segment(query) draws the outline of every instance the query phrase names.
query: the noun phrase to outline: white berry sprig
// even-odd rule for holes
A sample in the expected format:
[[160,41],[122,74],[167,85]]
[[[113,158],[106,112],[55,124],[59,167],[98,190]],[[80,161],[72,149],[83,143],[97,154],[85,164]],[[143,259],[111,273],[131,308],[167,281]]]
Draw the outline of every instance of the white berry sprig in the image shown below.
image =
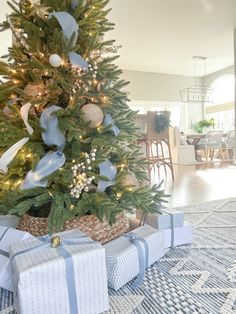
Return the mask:
[[75,164],[70,168],[73,172],[73,181],[71,185],[69,186],[70,190],[70,196],[74,198],[79,199],[79,198],[83,191],[85,192],[89,192],[89,186],[95,178],[95,176],[89,176],[88,171],[89,173],[92,169],[91,162],[94,162],[96,159],[96,155],[97,149],[92,149],[91,154],[85,153],[85,158],[84,162],[76,164]]

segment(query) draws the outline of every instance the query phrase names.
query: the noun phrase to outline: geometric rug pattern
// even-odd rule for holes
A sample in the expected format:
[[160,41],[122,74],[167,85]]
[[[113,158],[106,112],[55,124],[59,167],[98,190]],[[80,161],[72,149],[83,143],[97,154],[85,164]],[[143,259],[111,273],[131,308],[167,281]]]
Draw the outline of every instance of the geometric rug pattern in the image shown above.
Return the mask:
[[[118,291],[110,290],[110,298],[111,310],[105,314],[172,314],[236,314],[236,198],[229,198],[231,199],[220,200],[199,204],[176,208],[185,213],[185,220],[193,224],[193,244],[174,248],[169,250],[163,258],[147,269],[145,277],[142,283],[137,290],[132,290],[131,286],[132,282],[123,287]],[[12,296],[7,292],[0,289],[0,308],[0,314],[7,314],[11,312]],[[1,311],[4,307],[7,311]]]
[[142,314],[146,313],[155,314],[163,314],[172,313],[181,314],[185,313],[194,314],[203,314],[207,313],[216,314],[236,314],[236,197],[231,199],[214,201],[201,204],[175,208],[185,213],[185,220],[193,224],[194,228],[193,235],[193,244],[183,246],[169,250],[163,258],[148,269],[146,273],[145,279],[137,291],[132,291],[129,284],[119,290],[116,294],[125,295],[131,293],[145,296],[144,302],[132,313]]

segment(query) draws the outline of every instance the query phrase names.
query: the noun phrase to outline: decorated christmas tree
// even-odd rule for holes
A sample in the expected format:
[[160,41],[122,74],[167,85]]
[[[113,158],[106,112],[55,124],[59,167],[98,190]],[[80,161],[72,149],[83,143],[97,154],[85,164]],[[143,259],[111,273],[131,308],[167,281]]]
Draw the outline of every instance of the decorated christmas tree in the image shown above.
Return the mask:
[[107,219],[110,224],[114,223],[118,213],[138,208],[146,212],[155,211],[165,195],[159,186],[147,187],[147,162],[141,158],[140,150],[136,143],[138,138],[134,112],[129,109],[127,96],[123,89],[127,85],[126,81],[120,79],[121,71],[114,63],[117,57],[117,48],[112,40],[104,40],[104,33],[114,28],[107,18],[107,0],[28,0],[12,1],[8,3],[13,11],[1,25],[2,31],[9,29],[13,32],[14,43],[0,63],[0,74],[2,78],[0,85],[0,128],[1,132],[0,151],[0,212],[21,215],[28,213],[33,216],[49,218],[49,230],[60,230],[64,222],[72,218],[90,214]]

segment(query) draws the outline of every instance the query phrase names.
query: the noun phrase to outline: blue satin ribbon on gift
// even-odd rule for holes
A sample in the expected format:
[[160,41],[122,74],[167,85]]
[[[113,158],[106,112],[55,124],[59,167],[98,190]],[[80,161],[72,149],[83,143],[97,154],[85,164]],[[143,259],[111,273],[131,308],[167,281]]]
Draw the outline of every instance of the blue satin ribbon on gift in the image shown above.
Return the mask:
[[[5,251],[0,249],[0,255],[1,255],[5,257],[9,258],[9,253]],[[2,241],[7,232],[8,232],[9,228],[8,226],[4,231],[0,238],[0,241]]]
[[[175,247],[174,246],[175,235],[174,222],[174,214],[167,212],[162,209],[161,210],[156,212],[157,213],[161,213],[159,214],[165,213],[169,215],[170,217],[170,221],[171,237],[171,248]],[[147,215],[148,214],[143,212],[142,216],[141,217],[140,224],[139,224],[140,226],[144,225],[146,220]]]
[[168,214],[170,217],[170,221],[171,237],[171,248],[175,247],[174,246],[175,235],[174,224],[174,214],[164,211],[166,210],[161,209],[161,212],[164,213]]
[[[96,241],[90,240],[78,242],[76,242],[72,240],[62,239],[61,242],[60,246],[59,246],[55,248],[50,248],[53,250],[57,250],[60,256],[64,258],[66,269],[66,278],[70,310],[70,314],[78,314],[78,306],[77,302],[76,289],[74,273],[74,267],[73,260],[71,254],[62,246],[69,245],[84,245],[97,243]],[[11,259],[11,263],[13,263],[15,258],[20,255],[28,253],[41,248],[46,248],[50,247],[51,240],[51,236],[45,236],[41,237],[37,237],[38,240],[42,242],[42,244],[37,245],[37,246],[20,251],[13,255]],[[72,239],[77,240],[83,238],[89,238],[86,236],[81,236]]]
[[[139,270],[139,274],[131,286],[133,290],[134,289],[137,289],[139,285],[140,285],[144,278],[146,269],[149,265],[148,256],[149,255],[148,244],[146,240],[143,238],[136,235],[138,234],[131,232],[128,233],[124,235],[124,236],[129,238],[130,242],[136,246],[138,255]],[[140,242],[142,242],[144,245],[144,252],[143,250]]]
[[8,227],[6,227],[5,231],[3,233],[0,238],[0,241],[2,241],[2,240],[10,228]]

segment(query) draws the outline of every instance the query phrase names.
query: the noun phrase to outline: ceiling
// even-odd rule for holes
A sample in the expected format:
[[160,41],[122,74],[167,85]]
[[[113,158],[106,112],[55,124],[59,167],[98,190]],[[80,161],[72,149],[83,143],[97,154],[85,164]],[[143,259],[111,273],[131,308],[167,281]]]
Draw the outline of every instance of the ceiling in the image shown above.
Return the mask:
[[[192,57],[196,55],[207,57],[207,74],[212,73],[227,67],[233,65],[233,29],[236,28],[236,0],[135,0],[110,0],[110,4],[112,11],[109,17],[116,25],[115,29],[106,36],[117,40],[117,45],[123,45],[119,51],[120,57],[118,64],[123,69],[194,76],[194,63]],[[4,45],[0,45],[0,55],[5,54],[11,42],[11,37],[10,32],[0,33],[0,43],[4,41]],[[6,0],[3,0],[0,13],[0,21],[4,20],[6,15],[10,10]],[[197,76],[204,76],[203,65],[201,62],[197,68]]]
[[[194,55],[203,56],[208,58],[206,64],[207,69],[206,73],[209,74],[233,65],[234,61],[233,46],[233,31],[236,26],[236,0],[147,0],[143,1],[137,0],[111,0],[110,4],[112,11],[109,16],[110,20],[116,24],[116,29],[108,34],[108,38],[112,38],[117,40],[116,44],[123,47],[119,50],[120,58],[117,63],[122,69],[193,76],[194,72],[194,62],[192,58]],[[205,74],[203,63],[197,65],[197,76],[201,76]]]

